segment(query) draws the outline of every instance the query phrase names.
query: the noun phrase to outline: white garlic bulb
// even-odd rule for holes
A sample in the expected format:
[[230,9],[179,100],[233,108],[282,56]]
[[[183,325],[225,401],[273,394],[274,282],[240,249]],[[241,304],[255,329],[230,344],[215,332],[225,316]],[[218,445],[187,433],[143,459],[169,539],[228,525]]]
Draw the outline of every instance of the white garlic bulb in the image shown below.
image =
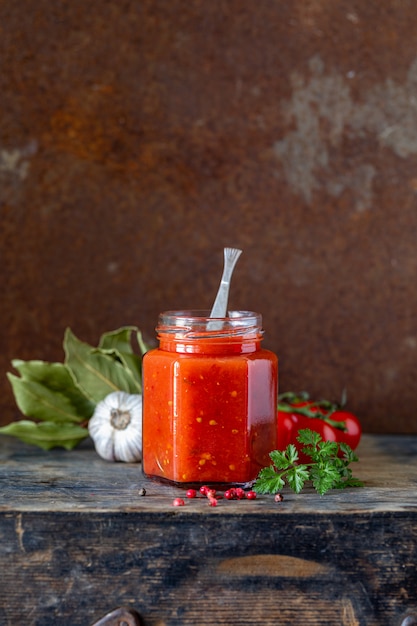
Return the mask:
[[142,457],[142,394],[130,394],[120,391],[109,393],[96,407],[93,416],[89,419],[88,427],[89,433],[94,442],[95,448],[100,457],[109,461],[138,462]]

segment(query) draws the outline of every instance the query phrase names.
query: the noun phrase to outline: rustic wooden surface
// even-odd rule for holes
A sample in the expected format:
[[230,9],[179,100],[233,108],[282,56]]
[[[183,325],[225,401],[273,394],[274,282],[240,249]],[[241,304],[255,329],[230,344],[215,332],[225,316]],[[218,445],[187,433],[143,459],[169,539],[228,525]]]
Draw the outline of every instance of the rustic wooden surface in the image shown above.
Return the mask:
[[[187,500],[183,508],[172,507],[172,501],[182,490],[143,479],[140,465],[113,464],[102,461],[88,444],[74,451],[42,451],[7,438],[0,439],[0,567],[3,576],[0,588],[0,626],[89,626],[113,608],[123,605],[138,609],[146,626],[231,625],[332,625],[400,626],[408,614],[417,615],[417,437],[377,435],[365,435],[358,451],[360,462],[355,465],[355,475],[365,480],[365,488],[331,492],[322,497],[309,490],[297,496],[284,490],[285,501],[276,504],[272,496],[260,496],[256,501],[222,502],[212,509],[205,499]],[[146,496],[139,496],[140,487],[146,487]]]

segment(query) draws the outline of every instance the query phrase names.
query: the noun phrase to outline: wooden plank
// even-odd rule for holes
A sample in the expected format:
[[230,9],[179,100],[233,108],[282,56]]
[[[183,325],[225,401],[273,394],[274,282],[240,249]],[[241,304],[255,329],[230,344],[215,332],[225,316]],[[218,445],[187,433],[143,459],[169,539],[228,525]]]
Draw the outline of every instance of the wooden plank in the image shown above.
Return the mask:
[[[10,438],[2,437],[0,441],[0,511],[103,511],[171,511],[173,498],[183,494],[183,490],[144,479],[140,464],[109,463],[99,458],[89,443],[74,451],[55,450],[48,452],[18,443]],[[263,496],[252,502],[224,502],[214,509],[206,506],[206,500],[188,500],[185,506],[174,514],[194,513],[220,515],[226,511],[235,513],[248,512],[259,513],[279,511],[284,514],[311,512],[312,508],[318,514],[331,512],[400,511],[417,510],[417,437],[413,436],[364,435],[358,450],[359,462],[353,466],[354,474],[365,482],[365,488],[335,491],[321,498],[310,488],[297,495],[285,490],[285,504],[276,504],[270,496]],[[148,495],[140,498],[139,491],[144,486]]]
[[[208,507],[204,499],[189,501],[181,508],[172,507],[172,500],[181,490],[143,480],[139,466],[103,463],[89,446],[70,452],[43,452],[5,439],[1,441],[0,474],[0,567],[3,579],[0,588],[0,625],[87,626],[116,606],[126,605],[137,609],[148,626],[239,625],[335,625],[398,626],[408,611],[417,614],[417,534],[416,463],[417,437],[365,436],[359,452],[361,460],[355,472],[365,480],[366,488],[332,492],[321,498],[310,490],[297,496],[289,494],[279,505],[268,495],[255,501],[221,502],[217,508]],[[145,498],[136,494],[143,483],[149,491]]]
[[37,513],[5,514],[1,521],[1,553],[2,584],[0,592],[1,624],[88,624],[115,606],[129,605],[137,608],[150,624],[202,624],[275,623],[339,624],[345,611],[351,611],[352,619],[345,623],[392,624],[407,609],[416,607],[416,527],[412,528],[404,515],[346,516],[332,515],[318,522],[317,515],[245,515],[207,516],[203,522],[200,515],[99,513],[87,515],[78,513]]

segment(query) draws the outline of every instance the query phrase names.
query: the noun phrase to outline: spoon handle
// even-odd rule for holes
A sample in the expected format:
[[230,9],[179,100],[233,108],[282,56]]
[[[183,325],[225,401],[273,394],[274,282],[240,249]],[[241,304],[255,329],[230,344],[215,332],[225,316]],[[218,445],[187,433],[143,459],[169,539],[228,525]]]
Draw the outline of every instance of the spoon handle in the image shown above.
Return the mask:
[[222,277],[215,301],[210,314],[210,318],[222,318],[226,316],[228,301],[230,283],[233,271],[239,257],[243,250],[232,248],[224,248],[224,267]]

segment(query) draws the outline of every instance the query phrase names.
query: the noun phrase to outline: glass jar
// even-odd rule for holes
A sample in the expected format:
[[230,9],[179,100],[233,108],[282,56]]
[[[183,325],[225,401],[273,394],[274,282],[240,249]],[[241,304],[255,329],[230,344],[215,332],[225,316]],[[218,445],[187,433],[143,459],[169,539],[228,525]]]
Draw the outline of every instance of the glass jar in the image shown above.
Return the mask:
[[189,487],[205,484],[216,485],[245,485],[254,480],[261,468],[270,464],[269,452],[276,449],[277,425],[277,394],[278,360],[275,354],[260,347],[263,334],[261,315],[250,311],[231,311],[226,318],[209,318],[209,311],[167,311],[159,316],[157,331],[159,347],[146,353],[143,359],[143,472],[149,477],[180,486]]

